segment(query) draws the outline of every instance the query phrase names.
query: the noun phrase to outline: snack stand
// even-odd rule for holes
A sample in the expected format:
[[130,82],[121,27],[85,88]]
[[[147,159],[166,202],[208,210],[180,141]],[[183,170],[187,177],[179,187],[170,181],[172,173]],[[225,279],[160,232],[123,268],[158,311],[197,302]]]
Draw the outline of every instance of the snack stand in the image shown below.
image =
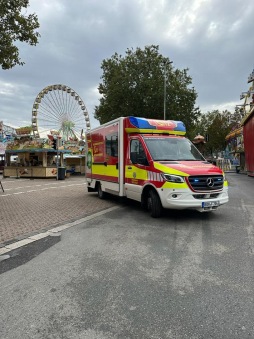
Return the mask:
[[64,155],[64,159],[66,170],[67,173],[74,174],[85,174],[85,155],[72,155],[66,154],[68,155]]
[[[6,159],[5,160],[5,165],[3,173],[3,177],[13,177],[46,178],[57,177],[59,168],[61,169],[64,168],[64,160],[63,155],[72,152],[64,149],[56,150],[52,148],[50,143],[40,142],[32,140],[26,139],[22,140],[15,140],[13,143],[9,144],[5,152]],[[10,161],[14,156],[18,159],[14,162]]]

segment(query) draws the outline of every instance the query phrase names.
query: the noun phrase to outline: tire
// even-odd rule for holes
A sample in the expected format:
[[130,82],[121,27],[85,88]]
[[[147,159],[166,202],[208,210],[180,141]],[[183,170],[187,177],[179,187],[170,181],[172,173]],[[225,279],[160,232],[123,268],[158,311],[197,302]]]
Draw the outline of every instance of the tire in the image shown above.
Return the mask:
[[146,211],[148,211],[148,199],[146,195],[145,194],[142,198],[141,203],[141,208],[145,210]]
[[148,206],[147,199],[145,199],[143,198],[141,202],[141,208],[146,211],[148,211]]
[[152,217],[155,218],[159,218],[162,214],[162,207],[160,199],[158,195],[155,190],[154,191],[153,189],[149,191],[149,194],[147,202],[148,206],[148,210],[149,210]]
[[99,182],[97,186],[98,197],[101,199],[105,199],[106,197],[106,193],[102,191],[101,185]]

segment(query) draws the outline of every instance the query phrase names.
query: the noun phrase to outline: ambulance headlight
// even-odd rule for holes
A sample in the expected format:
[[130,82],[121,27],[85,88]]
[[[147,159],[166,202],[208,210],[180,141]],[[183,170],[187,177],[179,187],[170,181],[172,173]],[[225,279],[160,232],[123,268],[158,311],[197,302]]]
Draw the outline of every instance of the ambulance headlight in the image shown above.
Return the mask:
[[170,174],[164,173],[161,174],[161,175],[164,180],[169,182],[178,183],[184,183],[185,181],[184,182],[184,177]]

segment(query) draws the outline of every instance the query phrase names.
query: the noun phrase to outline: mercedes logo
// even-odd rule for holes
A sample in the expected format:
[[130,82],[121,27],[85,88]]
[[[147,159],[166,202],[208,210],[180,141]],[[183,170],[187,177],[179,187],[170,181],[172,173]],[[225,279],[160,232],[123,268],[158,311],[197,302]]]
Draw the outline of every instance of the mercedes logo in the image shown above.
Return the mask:
[[214,185],[214,180],[211,178],[207,178],[206,183],[208,187],[213,187]]

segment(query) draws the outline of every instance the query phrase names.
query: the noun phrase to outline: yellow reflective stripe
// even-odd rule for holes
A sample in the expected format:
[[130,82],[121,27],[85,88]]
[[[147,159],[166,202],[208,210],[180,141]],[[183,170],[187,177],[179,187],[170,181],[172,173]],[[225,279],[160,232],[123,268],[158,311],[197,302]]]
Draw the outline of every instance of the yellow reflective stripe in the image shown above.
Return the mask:
[[133,174],[135,174],[135,179],[143,180],[147,180],[147,171],[139,168],[135,166],[132,165],[132,169],[133,168],[130,172],[128,169],[128,166],[125,167],[125,177],[127,178],[129,178],[134,179]]
[[116,165],[112,165],[104,166],[103,164],[101,165],[92,164],[92,173],[94,174],[105,175],[109,176],[118,177],[119,170],[116,169]]
[[156,162],[154,162],[154,167],[164,173],[168,173],[181,176],[185,177],[190,175],[186,173],[175,169],[171,168],[168,167],[163,165]]

